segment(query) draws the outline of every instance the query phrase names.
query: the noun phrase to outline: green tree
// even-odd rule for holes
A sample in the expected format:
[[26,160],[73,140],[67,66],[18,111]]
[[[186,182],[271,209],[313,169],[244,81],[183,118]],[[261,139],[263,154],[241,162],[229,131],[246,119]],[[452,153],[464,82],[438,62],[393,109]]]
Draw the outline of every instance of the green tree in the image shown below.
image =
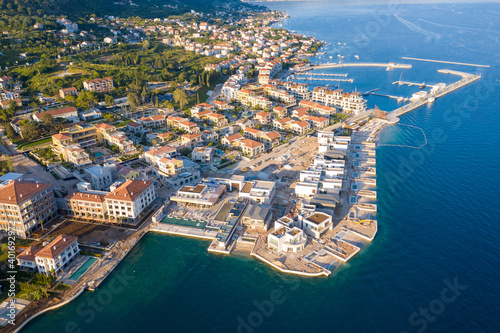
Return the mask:
[[181,109],[185,108],[184,107],[189,101],[188,97],[185,91],[181,89],[176,89],[173,94],[174,100],[178,103],[179,103]]
[[106,93],[105,100],[106,104],[108,107],[112,107],[114,104],[114,99],[111,95],[107,94]]

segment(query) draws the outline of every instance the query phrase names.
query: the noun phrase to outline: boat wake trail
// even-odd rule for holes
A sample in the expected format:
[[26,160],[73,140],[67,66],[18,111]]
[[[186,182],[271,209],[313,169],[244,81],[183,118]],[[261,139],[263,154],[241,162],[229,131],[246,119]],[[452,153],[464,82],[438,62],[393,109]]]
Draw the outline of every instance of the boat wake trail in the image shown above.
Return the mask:
[[394,15],[398,21],[399,21],[411,30],[415,32],[419,33],[425,36],[427,36],[428,41],[433,39],[438,40],[441,38],[441,35],[424,29],[415,24],[408,21],[404,19],[397,15]]

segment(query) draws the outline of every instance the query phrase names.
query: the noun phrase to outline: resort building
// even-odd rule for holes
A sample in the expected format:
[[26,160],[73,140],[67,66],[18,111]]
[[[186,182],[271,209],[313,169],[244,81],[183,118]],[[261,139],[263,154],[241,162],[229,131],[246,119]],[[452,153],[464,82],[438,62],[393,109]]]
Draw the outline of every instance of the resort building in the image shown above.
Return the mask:
[[110,193],[105,196],[105,201],[109,217],[113,220],[129,223],[136,223],[142,215],[144,211],[155,199],[154,181],[128,180],[117,187],[111,186]]
[[271,209],[269,207],[265,207],[258,205],[248,204],[246,209],[242,217],[242,224],[248,227],[248,228],[266,231],[268,230],[272,217]]
[[315,211],[313,212],[308,212],[303,215],[299,215],[298,218],[299,224],[306,234],[318,239],[326,232],[333,229],[332,216],[325,213]]
[[316,87],[312,94],[312,101],[323,103],[327,106],[331,106],[336,107],[340,109],[346,113],[358,114],[366,110],[366,105],[367,101],[362,98],[360,92],[345,92],[341,89],[331,90],[326,87]]
[[26,249],[17,256],[17,260],[21,270],[47,274],[54,274],[57,276],[62,269],[68,266],[69,263],[79,254],[80,250],[77,237],[68,235],[60,235],[44,247],[39,247],[31,246]]
[[113,79],[110,77],[106,78],[99,78],[87,81],[84,81],[83,85],[85,90],[89,91],[102,92],[107,92],[112,90],[113,88]]
[[43,224],[52,220],[56,215],[56,204],[52,185],[44,183],[16,180],[4,182],[0,184],[0,203],[2,204],[0,208],[0,229],[7,231],[14,229],[17,236],[24,238],[29,236]]
[[274,195],[275,191],[275,183],[270,181],[261,181],[258,180],[246,182],[242,188],[241,188],[239,193],[239,197],[247,198],[256,203],[266,205],[270,205]]
[[209,208],[215,205],[218,200],[226,190],[226,185],[221,185],[201,184],[201,183],[195,186],[184,186],[171,196],[170,200],[178,203],[188,205],[192,205],[198,207],[205,207]]
[[275,223],[275,229],[272,233],[268,234],[267,241],[268,247],[280,253],[285,252],[298,252],[302,251],[305,247],[307,242],[307,237],[302,230],[296,227],[288,227],[281,224]]

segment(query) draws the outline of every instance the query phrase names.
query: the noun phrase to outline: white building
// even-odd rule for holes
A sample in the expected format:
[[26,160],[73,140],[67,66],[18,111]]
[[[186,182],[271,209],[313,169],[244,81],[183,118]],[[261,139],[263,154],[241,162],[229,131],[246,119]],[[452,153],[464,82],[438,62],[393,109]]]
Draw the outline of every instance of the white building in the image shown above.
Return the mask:
[[298,216],[299,224],[306,234],[318,239],[326,232],[333,229],[332,216],[325,213],[315,211],[313,212],[307,212],[306,214]]
[[296,227],[288,227],[281,224],[275,223],[275,231],[269,234],[267,239],[268,247],[280,253],[283,252],[300,252],[306,247],[307,237],[302,230]]
[[21,270],[30,271],[47,274],[55,273],[56,275],[64,268],[79,254],[80,250],[78,244],[77,237],[66,235],[60,235],[43,248],[39,247],[31,246],[24,250],[17,258]]
[[270,181],[261,181],[258,180],[246,182],[244,186],[241,189],[239,193],[239,197],[248,198],[253,202],[262,204],[266,205],[270,205],[274,195],[275,191],[275,183]]
[[117,187],[113,186],[110,187],[110,193],[105,196],[105,201],[109,217],[114,220],[132,223],[137,222],[142,216],[143,211],[154,201],[155,197],[154,181],[127,180],[127,181]]
[[85,175],[87,180],[91,183],[92,189],[101,191],[108,190],[113,183],[117,176],[117,169],[115,164],[105,164],[104,166],[96,165],[85,169]]

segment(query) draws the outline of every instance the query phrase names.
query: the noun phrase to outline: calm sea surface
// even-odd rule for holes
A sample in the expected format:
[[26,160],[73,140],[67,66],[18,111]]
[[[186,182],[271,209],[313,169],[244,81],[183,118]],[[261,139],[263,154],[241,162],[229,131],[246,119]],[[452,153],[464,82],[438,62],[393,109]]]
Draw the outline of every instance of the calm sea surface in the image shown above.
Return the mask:
[[[291,16],[282,27],[327,41],[326,53],[310,60],[317,62],[333,62],[344,56],[344,61],[412,63],[413,69],[387,71],[382,68],[324,70],[330,73],[348,73],[355,83],[341,83],[340,87],[346,90],[366,91],[380,87],[379,93],[408,97],[420,88],[392,85],[399,80],[430,84],[455,82],[459,77],[436,73],[440,69],[451,69],[483,75],[481,80],[402,117],[401,123],[419,128],[397,125],[383,129],[377,151],[377,164],[379,191],[379,232],[375,240],[331,278],[300,278],[282,274],[251,258],[207,254],[208,242],[157,234],[147,235],[132,251],[96,292],[87,292],[68,305],[34,320],[23,332],[404,332],[499,332],[500,220],[499,214],[500,118],[499,78],[500,74],[500,4],[369,5],[343,6],[330,3],[282,2],[269,4],[269,8],[288,11]],[[484,68],[402,60],[404,56],[491,65]],[[371,96],[368,104],[389,111],[399,107],[395,99]],[[420,149],[391,147],[382,144],[422,145],[426,139],[428,144]]]

